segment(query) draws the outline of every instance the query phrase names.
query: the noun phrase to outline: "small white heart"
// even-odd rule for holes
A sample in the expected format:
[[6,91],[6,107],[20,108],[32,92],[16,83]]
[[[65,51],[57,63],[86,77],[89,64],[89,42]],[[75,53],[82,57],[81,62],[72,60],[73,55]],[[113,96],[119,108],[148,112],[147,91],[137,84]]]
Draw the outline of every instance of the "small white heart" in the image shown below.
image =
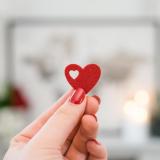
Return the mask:
[[79,73],[79,71],[75,70],[76,71],[70,70],[72,71],[69,71],[70,76],[74,79],[76,79],[78,77]]

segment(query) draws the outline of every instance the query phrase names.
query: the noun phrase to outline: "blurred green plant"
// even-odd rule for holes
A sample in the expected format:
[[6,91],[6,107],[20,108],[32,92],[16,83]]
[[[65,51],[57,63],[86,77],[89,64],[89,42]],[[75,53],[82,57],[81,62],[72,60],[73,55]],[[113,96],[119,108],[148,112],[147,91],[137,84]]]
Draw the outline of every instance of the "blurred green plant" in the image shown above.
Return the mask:
[[4,93],[1,97],[0,100],[0,110],[1,108],[12,107],[21,109],[25,109],[25,111],[28,107],[28,103],[27,98],[23,95],[22,90],[14,86],[14,85],[9,84],[7,85],[6,85]]
[[3,108],[11,106],[11,102],[12,90],[11,85],[6,85],[5,89],[0,98],[0,109]]

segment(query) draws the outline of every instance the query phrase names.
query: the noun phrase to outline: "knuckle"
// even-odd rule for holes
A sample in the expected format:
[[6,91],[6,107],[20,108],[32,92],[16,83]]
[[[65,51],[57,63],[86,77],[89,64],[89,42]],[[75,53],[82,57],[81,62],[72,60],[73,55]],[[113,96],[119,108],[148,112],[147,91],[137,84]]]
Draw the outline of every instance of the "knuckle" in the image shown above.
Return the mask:
[[65,120],[69,119],[67,118],[72,119],[78,119],[81,115],[81,111],[78,109],[74,107],[66,106],[65,105],[63,106],[57,110],[57,114],[58,116],[63,117],[64,121]]
[[67,116],[71,113],[70,112],[67,108],[60,108],[58,111],[58,113],[59,115],[65,117],[63,118],[67,117],[69,117]]
[[12,146],[18,143],[17,138],[16,136],[15,136],[11,138],[10,143],[9,141],[10,146]]

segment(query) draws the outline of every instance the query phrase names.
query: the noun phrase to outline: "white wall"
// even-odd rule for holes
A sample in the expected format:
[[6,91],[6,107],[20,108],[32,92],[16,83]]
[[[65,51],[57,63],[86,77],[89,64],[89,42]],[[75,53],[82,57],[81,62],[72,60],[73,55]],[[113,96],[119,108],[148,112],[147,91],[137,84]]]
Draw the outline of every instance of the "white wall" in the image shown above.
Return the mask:
[[[0,15],[0,88],[4,80],[5,74],[4,65],[5,67],[4,60],[4,55],[5,57],[4,52],[4,22],[2,17]],[[0,92],[1,94],[1,89]]]
[[1,0],[0,11],[1,10],[2,14],[9,16],[62,16],[135,16],[144,15],[148,9],[151,10],[151,9],[156,7],[158,2],[159,1],[153,0],[151,4],[151,0],[118,0],[120,1],[114,0],[66,0],[34,0]]

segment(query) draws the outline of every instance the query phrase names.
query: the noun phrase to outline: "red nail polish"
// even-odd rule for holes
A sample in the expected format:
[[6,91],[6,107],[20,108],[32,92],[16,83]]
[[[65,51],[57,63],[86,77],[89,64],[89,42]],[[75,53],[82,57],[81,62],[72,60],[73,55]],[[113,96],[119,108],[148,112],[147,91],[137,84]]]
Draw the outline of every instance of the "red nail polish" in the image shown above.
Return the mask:
[[96,120],[97,122],[98,120],[96,115],[92,115]]
[[101,145],[100,144],[96,139],[90,139],[90,141],[92,141],[96,143],[97,145]]
[[101,101],[101,100],[99,96],[95,95],[93,96],[91,97],[93,97],[97,100],[100,105]]
[[76,89],[76,90],[73,94],[70,100],[71,103],[78,104],[82,103],[83,99],[84,101],[85,95],[85,91],[81,88],[80,88]]

